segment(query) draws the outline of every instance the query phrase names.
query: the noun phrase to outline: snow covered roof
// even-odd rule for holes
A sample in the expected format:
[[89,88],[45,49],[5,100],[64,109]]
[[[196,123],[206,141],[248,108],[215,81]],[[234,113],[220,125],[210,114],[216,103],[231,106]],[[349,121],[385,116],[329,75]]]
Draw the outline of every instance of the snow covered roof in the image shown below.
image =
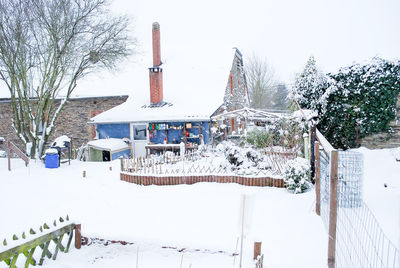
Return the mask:
[[101,139],[90,141],[89,140],[88,145],[97,149],[105,150],[116,151],[129,148],[128,144],[122,139],[109,138],[107,139]]
[[98,115],[92,119],[92,123],[112,123],[135,122],[168,122],[191,121],[195,122],[198,121],[210,121],[210,115],[219,107],[209,107],[209,110],[206,106],[197,105],[191,102],[186,104],[182,103],[179,104],[167,105],[160,107],[150,107],[142,103],[135,102],[134,98],[129,98],[126,102],[109,110]]
[[[223,46],[217,43],[203,43],[197,42],[195,43],[174,44],[173,46],[166,44],[167,48],[162,50],[162,55],[166,55],[162,65],[163,71],[163,83],[164,101],[173,105],[166,105],[162,107],[148,107],[150,103],[149,98],[150,93],[148,68],[151,64],[141,66],[140,69],[134,69],[137,80],[132,84],[132,93],[126,102],[92,118],[92,123],[108,123],[162,121],[206,121],[210,120],[210,116],[214,113],[223,102],[224,95],[233,61],[236,50],[229,46]],[[162,46],[164,43],[162,39]]]

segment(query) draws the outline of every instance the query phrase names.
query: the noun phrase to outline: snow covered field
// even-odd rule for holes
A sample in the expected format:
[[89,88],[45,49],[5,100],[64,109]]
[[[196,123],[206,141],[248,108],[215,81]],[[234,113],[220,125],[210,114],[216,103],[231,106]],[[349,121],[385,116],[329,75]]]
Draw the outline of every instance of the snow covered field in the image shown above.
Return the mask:
[[[0,238],[8,238],[14,233],[20,233],[61,216],[70,215],[71,219],[82,224],[82,232],[84,236],[133,242],[134,246],[92,246],[84,247],[80,250],[73,249],[69,254],[60,254],[56,262],[50,261],[44,262],[47,267],[109,267],[113,265],[120,267],[135,266],[138,245],[140,267],[163,267],[180,267],[182,253],[169,249],[162,249],[163,246],[186,249],[183,259],[183,267],[227,267],[233,267],[235,249],[240,231],[240,211],[242,194],[246,194],[253,205],[252,216],[249,222],[244,243],[243,267],[252,267],[253,241],[262,241],[266,267],[324,267],[326,262],[327,236],[321,220],[314,212],[314,192],[298,195],[289,194],[285,189],[240,186],[236,184],[201,183],[193,185],[165,186],[141,186],[119,181],[119,161],[108,163],[96,163],[72,161],[71,166],[64,164],[58,169],[45,169],[42,163],[31,163],[27,169],[19,159],[12,162],[12,172],[7,171],[7,159],[0,159],[0,209],[2,213],[0,224]],[[87,174],[87,178],[82,177],[84,169]],[[235,261],[237,266],[239,260],[237,256]]]
[[[264,267],[326,267],[328,237],[321,220],[314,212],[314,191],[298,195],[289,194],[285,189],[240,186],[236,184],[201,183],[193,185],[163,186],[141,186],[119,181],[119,161],[108,163],[96,163],[72,161],[70,166],[63,164],[59,169],[45,169],[43,164],[32,162],[27,169],[21,160],[13,160],[11,173],[7,169],[7,159],[0,159],[0,211],[2,211],[0,225],[0,239],[9,238],[15,233],[19,234],[32,228],[36,229],[45,222],[51,223],[54,219],[68,214],[73,221],[82,223],[82,232],[84,236],[133,242],[131,246],[113,245],[108,246],[98,245],[85,246],[80,250],[72,249],[71,253],[58,255],[57,261],[46,260],[45,267],[136,267],[137,255],[139,250],[139,267],[180,267],[182,260],[182,267],[238,267],[239,257],[233,257],[240,232],[240,211],[242,194],[246,195],[251,206],[244,244],[243,267],[252,267],[253,241],[262,241],[262,251],[265,256]],[[364,197],[386,234],[394,243],[398,245],[400,214],[400,163],[395,161],[396,150],[370,150],[363,148],[356,150],[363,153],[365,162]],[[87,174],[86,179],[82,176],[84,169]],[[161,247],[172,247],[177,249],[166,249]],[[0,267],[6,267],[3,262]]]

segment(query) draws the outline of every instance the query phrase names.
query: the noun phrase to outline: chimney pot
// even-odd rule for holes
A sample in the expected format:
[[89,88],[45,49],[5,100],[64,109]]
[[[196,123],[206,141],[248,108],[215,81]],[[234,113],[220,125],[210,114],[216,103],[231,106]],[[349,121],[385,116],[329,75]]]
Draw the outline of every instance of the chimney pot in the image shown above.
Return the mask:
[[152,29],[155,30],[160,30],[160,26],[158,22],[154,22],[152,25]]

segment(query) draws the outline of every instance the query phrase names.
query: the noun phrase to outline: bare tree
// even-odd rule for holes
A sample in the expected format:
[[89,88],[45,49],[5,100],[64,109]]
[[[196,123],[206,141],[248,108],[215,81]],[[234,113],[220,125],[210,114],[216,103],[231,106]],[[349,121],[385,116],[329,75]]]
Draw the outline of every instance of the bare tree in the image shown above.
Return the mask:
[[[131,53],[134,49],[135,39],[129,37],[127,30],[128,17],[111,15],[106,0],[0,0],[0,78],[6,85],[10,91],[13,116],[13,127],[16,133],[23,143],[32,145],[30,153],[32,158],[41,156],[44,145],[53,131],[55,122],[60,112],[76,87],[79,80],[87,74],[102,68],[114,69],[119,61]],[[58,105],[55,100],[62,90],[65,96]]]
[[250,106],[257,109],[266,108],[271,108],[273,105],[273,101],[272,92],[274,88],[275,83],[274,78],[274,71],[268,63],[266,59],[262,59],[258,57],[253,54],[245,66],[245,70],[249,92],[250,100]]

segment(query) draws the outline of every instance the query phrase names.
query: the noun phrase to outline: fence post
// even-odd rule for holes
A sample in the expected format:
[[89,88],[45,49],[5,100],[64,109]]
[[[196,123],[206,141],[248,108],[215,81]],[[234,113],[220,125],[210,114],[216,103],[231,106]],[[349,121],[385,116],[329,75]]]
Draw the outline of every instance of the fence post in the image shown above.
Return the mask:
[[7,141],[7,149],[8,165],[8,170],[11,171],[11,158],[10,160],[11,156],[11,148],[10,141]]
[[330,204],[329,227],[329,233],[328,256],[328,268],[335,268],[335,259],[336,237],[337,211],[338,176],[338,151],[334,149],[331,153],[331,159],[330,182]]
[[77,224],[75,227],[75,247],[76,249],[80,249],[81,247],[81,224]]
[[[311,178],[314,178],[315,174],[315,157],[314,150],[311,149],[310,151],[311,155],[310,155],[311,173]],[[311,133],[310,137],[311,141],[310,148],[314,148],[314,144],[316,140],[316,128],[315,123],[312,123],[311,129]]]
[[254,254],[253,258],[255,261],[260,254],[261,256],[261,248],[262,242],[254,242]]
[[320,200],[321,202],[320,195],[320,164],[319,147],[319,143],[317,140],[314,145],[315,161],[315,183],[316,201],[316,214],[320,216]]

